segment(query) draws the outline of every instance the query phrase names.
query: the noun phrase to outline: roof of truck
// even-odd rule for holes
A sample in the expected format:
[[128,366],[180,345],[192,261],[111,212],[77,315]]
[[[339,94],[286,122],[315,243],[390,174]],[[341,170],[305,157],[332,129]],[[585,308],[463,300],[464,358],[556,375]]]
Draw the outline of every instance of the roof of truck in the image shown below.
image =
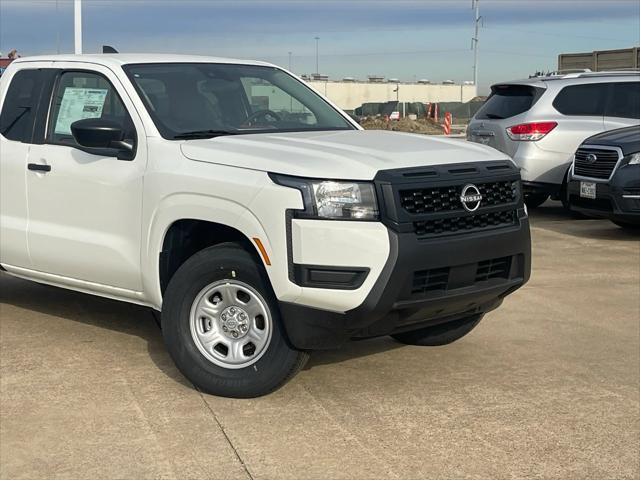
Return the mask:
[[209,56],[174,54],[150,54],[146,53],[132,54],[119,54],[87,54],[75,55],[71,54],[61,55],[47,55],[24,57],[15,60],[16,63],[35,62],[84,62],[93,63],[106,66],[121,66],[127,64],[154,63],[215,63],[236,64],[251,65],[274,66],[266,62],[218,57]]

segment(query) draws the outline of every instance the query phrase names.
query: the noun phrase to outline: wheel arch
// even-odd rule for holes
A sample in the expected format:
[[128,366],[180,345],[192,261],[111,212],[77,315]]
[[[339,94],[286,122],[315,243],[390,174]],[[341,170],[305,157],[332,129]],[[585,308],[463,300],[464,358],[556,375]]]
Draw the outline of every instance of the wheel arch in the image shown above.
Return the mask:
[[[195,199],[189,194],[170,199],[170,205],[159,205],[150,221],[146,247],[142,250],[143,276],[144,288],[151,304],[161,310],[163,292],[176,270],[192,255],[205,248],[227,242],[234,242],[239,244],[252,255],[265,271],[270,280],[268,259],[272,249],[267,236],[261,225],[248,209],[236,203],[226,200],[200,197]],[[260,241],[264,250],[264,255],[256,243],[256,239]]]

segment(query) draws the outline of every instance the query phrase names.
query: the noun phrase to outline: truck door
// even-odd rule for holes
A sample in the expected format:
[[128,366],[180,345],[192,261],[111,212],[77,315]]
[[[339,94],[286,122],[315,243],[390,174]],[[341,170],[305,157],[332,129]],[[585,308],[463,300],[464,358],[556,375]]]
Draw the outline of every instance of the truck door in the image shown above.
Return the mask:
[[0,113],[0,263],[23,268],[31,268],[27,240],[27,199],[25,179],[29,152],[35,142],[36,119],[40,116],[37,110],[42,107],[40,97],[50,92],[50,87],[56,72],[51,69],[42,68],[38,63],[29,63],[12,75],[10,70],[4,74],[3,85],[0,95],[0,99],[4,99]]
[[[26,177],[29,218],[28,239],[33,268],[41,272],[58,275],[64,284],[65,278],[92,282],[91,289],[99,289],[101,285],[136,291],[141,291],[140,256],[143,175],[146,167],[146,138],[141,121],[123,86],[114,74],[107,68],[91,65],[90,69],[61,69],[52,95],[43,145],[32,145],[29,157]],[[126,139],[135,139],[136,153],[132,160],[119,160],[115,154],[82,151],[72,136],[70,126],[73,122],[85,118],[103,118],[122,125]]]

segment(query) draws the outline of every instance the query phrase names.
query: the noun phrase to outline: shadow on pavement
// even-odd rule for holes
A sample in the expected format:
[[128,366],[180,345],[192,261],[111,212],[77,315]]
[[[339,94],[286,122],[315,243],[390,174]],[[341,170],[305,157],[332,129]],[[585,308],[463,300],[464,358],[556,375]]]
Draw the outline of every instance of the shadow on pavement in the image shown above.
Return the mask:
[[[149,357],[158,368],[169,377],[177,382],[189,387],[194,388],[178,371],[164,347],[161,332],[150,309],[140,306],[33,282],[16,278],[4,273],[0,273],[0,303],[96,327],[139,337],[146,341]],[[112,348],[117,349],[115,342]]]
[[314,351],[304,370],[312,369],[314,367],[330,364],[335,364],[350,361],[354,359],[382,353],[403,347],[404,345],[387,336],[378,338],[354,341],[348,342],[339,349]]
[[[192,388],[191,383],[182,376],[175,366],[165,348],[157,317],[151,309],[136,305],[15,278],[5,273],[0,273],[0,303],[39,313],[139,337],[146,341],[150,358],[161,371],[177,382]],[[377,339],[349,342],[340,349],[314,352],[305,369],[309,369],[320,365],[340,363],[354,359],[388,351],[403,346],[389,337]]]
[[638,241],[640,238],[640,231],[622,228],[613,223],[609,220],[588,217],[578,213],[565,210],[559,202],[548,201],[540,207],[529,211],[531,226],[536,228],[540,228],[563,234],[589,239],[625,241]]

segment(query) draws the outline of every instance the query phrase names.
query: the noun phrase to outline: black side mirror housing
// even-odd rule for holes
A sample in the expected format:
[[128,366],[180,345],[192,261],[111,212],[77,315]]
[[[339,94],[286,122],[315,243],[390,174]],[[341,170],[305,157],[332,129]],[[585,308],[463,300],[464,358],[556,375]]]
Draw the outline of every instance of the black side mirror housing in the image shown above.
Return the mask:
[[99,118],[88,118],[73,122],[71,125],[71,131],[75,140],[81,147],[85,147],[89,153],[102,153],[97,151],[106,149],[118,151],[117,158],[122,159],[129,160],[133,158],[134,150],[134,145],[124,140],[124,133],[121,125],[115,122]]

